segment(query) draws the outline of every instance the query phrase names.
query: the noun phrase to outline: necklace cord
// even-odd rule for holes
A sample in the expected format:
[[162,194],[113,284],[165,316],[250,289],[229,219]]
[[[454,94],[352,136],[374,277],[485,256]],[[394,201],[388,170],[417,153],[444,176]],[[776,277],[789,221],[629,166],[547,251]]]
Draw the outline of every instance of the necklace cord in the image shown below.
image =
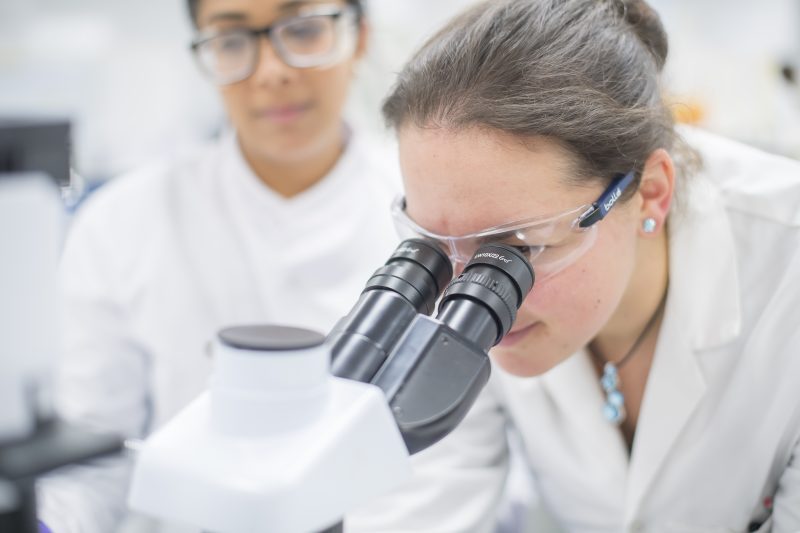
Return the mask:
[[[664,293],[658,306],[637,338],[632,346],[617,363],[612,363],[617,369],[621,368],[633,355],[642,343],[648,333],[653,327],[665,306],[668,292],[669,284],[667,284]],[[597,356],[601,359],[603,357]]]

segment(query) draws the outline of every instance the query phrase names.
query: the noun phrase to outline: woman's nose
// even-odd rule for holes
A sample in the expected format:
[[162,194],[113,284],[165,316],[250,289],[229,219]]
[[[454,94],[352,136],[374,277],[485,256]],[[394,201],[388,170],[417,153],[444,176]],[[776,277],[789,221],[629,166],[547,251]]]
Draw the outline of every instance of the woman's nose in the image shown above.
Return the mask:
[[253,76],[255,81],[260,85],[275,87],[283,86],[291,84],[296,78],[298,73],[296,68],[291,67],[284,62],[282,58],[278,55],[271,41],[267,38],[261,38],[258,61]]

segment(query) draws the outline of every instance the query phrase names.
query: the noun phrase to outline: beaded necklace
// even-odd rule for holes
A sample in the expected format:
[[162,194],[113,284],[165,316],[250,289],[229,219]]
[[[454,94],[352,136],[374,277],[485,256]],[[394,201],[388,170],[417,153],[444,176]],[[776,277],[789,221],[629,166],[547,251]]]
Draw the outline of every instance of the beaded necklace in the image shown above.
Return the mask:
[[603,365],[603,374],[600,379],[601,388],[605,391],[606,399],[603,408],[603,415],[609,422],[619,425],[626,419],[625,400],[623,393],[619,389],[621,382],[618,371],[632,357],[656,322],[666,303],[667,289],[664,294],[657,308],[632,346],[620,360],[615,363],[608,361]]

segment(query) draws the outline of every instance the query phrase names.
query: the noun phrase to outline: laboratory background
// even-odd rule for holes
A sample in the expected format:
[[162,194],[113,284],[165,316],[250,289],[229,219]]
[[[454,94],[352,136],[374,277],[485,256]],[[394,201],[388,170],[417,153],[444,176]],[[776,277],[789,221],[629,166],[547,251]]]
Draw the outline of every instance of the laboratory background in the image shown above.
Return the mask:
[[[204,82],[194,64],[188,47],[192,31],[183,1],[143,0],[135,2],[88,0],[5,0],[0,7],[0,114],[65,116],[74,122],[74,169],[89,183],[103,182],[155,158],[179,151],[218,133],[224,117],[212,86]],[[711,0],[691,1],[655,0],[651,4],[659,11],[672,41],[666,73],[668,91],[679,119],[773,152],[800,158],[800,4],[793,0],[766,0],[762,2]],[[379,119],[378,106],[402,63],[428,34],[473,1],[467,0],[371,0],[367,5],[373,30],[368,57],[362,63],[348,109],[351,121],[370,128],[375,135],[390,140]]]
[[[73,177],[82,196],[118,176],[150,162],[185,151],[220,134],[225,127],[223,110],[213,86],[205,82],[193,62],[189,47],[192,30],[184,0],[3,0],[0,4],[0,116],[66,118],[73,124]],[[692,124],[777,154],[800,159],[800,3],[796,0],[649,0],[660,14],[670,37],[670,51],[665,73],[667,97],[679,122]],[[430,33],[474,0],[369,0],[366,4],[371,30],[368,56],[361,62],[347,108],[347,117],[358,129],[368,131],[377,141],[391,145],[394,139],[381,122],[379,107],[401,66]],[[529,503],[537,498],[524,476],[512,476],[509,482],[503,531],[518,531],[522,522],[532,531],[557,531],[548,518]]]

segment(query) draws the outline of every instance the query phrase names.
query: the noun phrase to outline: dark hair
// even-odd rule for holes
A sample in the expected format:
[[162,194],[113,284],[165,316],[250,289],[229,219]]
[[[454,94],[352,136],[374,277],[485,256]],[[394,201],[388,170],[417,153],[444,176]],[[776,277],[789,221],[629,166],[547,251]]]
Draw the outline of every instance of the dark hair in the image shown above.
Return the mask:
[[[187,0],[187,4],[192,24],[197,25],[197,18],[199,5],[202,0]],[[359,20],[363,14],[364,8],[362,0],[347,0],[347,3],[352,5],[356,7],[358,11]]]
[[642,0],[488,0],[463,13],[430,39],[406,65],[382,108],[387,125],[398,129],[409,122],[419,127],[443,127],[455,130],[473,127],[493,129],[523,138],[543,136],[557,141],[577,157],[576,179],[602,179],[609,182],[616,174],[636,170],[638,180],[648,155],[658,148],[688,150],[674,131],[673,117],[661,97],[660,74],[667,58],[668,40],[657,13]]

